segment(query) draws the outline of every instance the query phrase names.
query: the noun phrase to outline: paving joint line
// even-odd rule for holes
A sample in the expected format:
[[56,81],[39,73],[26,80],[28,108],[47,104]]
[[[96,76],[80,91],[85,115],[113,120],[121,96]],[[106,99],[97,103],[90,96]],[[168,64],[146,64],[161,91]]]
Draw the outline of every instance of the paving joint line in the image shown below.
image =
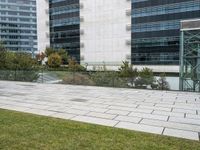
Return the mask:
[[115,127],[122,121],[117,121],[117,123],[112,127]]
[[155,111],[154,108],[150,114],[153,114],[154,110]]
[[164,127],[163,126],[163,130],[161,134],[162,135],[163,135],[166,128]]
[[140,118],[142,119],[137,123],[140,124],[144,118]]
[[137,108],[141,105],[139,103],[135,108]]
[[128,111],[130,112],[126,115],[124,116],[129,116],[132,112],[133,111]]
[[119,115],[118,113],[112,120],[115,120]]
[[170,116],[168,116],[167,121],[168,122],[170,118]]
[[200,132],[198,132],[198,137],[200,142]]

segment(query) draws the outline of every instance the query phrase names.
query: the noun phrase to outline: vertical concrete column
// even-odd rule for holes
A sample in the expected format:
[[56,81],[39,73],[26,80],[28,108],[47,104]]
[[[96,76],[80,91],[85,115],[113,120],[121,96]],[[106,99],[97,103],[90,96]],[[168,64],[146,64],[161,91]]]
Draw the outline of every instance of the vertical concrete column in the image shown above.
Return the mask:
[[38,0],[36,1],[37,5],[37,34],[38,50],[39,54],[40,52],[44,52],[45,48],[50,46],[50,36],[49,19],[49,1],[47,0]]
[[116,70],[121,64],[124,60],[130,59],[131,53],[131,13],[130,15],[131,7],[131,1],[129,0],[80,0],[80,6],[81,4],[80,12],[81,22],[80,26],[81,32],[81,64],[86,65],[87,63],[88,68],[99,67],[105,65],[109,69]]

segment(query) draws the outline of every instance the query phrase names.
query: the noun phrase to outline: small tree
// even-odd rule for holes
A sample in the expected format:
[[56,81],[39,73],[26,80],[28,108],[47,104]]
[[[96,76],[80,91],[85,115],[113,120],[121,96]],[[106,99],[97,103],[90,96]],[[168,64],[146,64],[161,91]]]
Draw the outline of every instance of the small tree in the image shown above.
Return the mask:
[[76,58],[69,58],[68,61],[68,66],[69,70],[74,71],[85,71],[85,68],[83,66],[79,65],[75,59]]
[[57,53],[52,53],[48,58],[48,66],[54,68],[60,67],[62,61],[61,56]]
[[138,72],[136,68],[134,69],[132,65],[128,64],[130,63],[126,61],[124,62],[123,63],[119,69],[119,77],[125,78],[129,78],[132,86],[133,86],[135,80],[138,76]]
[[46,57],[48,57],[52,54],[57,52],[52,48],[48,47],[50,48],[46,48],[45,53]]
[[170,88],[169,84],[166,80],[166,76],[165,73],[161,73],[163,74],[160,74],[160,76],[157,82],[158,82],[158,89],[161,90],[169,90]]
[[0,41],[0,69],[4,69],[6,64],[6,50],[4,46],[2,41]]
[[68,62],[69,57],[68,56],[68,52],[67,54],[66,50],[62,49],[59,49],[58,52],[59,56],[60,55],[62,60],[62,64],[67,64]]
[[146,67],[142,69],[139,73],[139,77],[136,82],[136,86],[149,86],[147,85],[153,86],[155,83],[155,78],[152,70]]
[[4,45],[2,41],[0,41],[0,51],[5,51],[5,49]]
[[37,69],[38,66],[37,63],[36,59],[33,59],[31,55],[32,54],[24,53],[15,53],[14,57],[13,64],[15,64],[15,68],[19,70],[32,70]]

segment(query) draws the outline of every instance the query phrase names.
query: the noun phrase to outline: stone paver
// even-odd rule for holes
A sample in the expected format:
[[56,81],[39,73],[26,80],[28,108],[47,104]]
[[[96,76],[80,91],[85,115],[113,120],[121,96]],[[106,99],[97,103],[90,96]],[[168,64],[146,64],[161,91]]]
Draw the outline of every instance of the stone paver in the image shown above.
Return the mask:
[[136,124],[127,122],[120,122],[120,123],[116,125],[116,127],[121,128],[133,130],[145,132],[157,134],[162,134],[164,128],[162,127],[149,126],[149,125]]
[[138,117],[149,119],[161,120],[166,121],[167,121],[168,117],[169,116],[155,115],[143,113],[131,112],[129,115],[129,116]]
[[117,116],[114,120],[122,121],[127,122],[138,123],[143,119],[141,118],[135,117],[123,116],[119,116],[121,115]]
[[131,112],[128,111],[120,110],[112,110],[114,109],[107,111],[106,113],[120,115],[127,115]]
[[182,123],[189,124],[200,125],[200,120],[195,119],[183,118],[175,117],[171,117],[170,116],[169,121]]
[[199,140],[199,137],[197,132],[186,131],[182,130],[172,129],[166,128],[164,131],[163,135],[174,136],[181,138],[184,138],[194,140]]
[[143,124],[155,126],[168,128],[177,129],[189,131],[200,132],[200,127],[199,125],[187,124],[180,123],[174,122],[165,121],[155,120],[148,119],[144,119],[139,123]]
[[187,114],[186,113],[186,118],[195,119],[200,119],[200,115]]
[[76,115],[64,113],[57,113],[49,115],[52,117],[64,119],[70,119],[76,116]]
[[98,125],[111,126],[113,127],[114,126],[119,122],[117,121],[106,119],[98,118],[94,117],[82,116],[77,116],[73,118],[72,119],[72,120],[77,121],[89,123],[98,124]]
[[108,126],[146,132],[195,140],[199,140],[200,126],[200,93],[193,93],[169,91],[154,91],[148,90],[124,89],[83,86],[64,85],[54,84],[48,84],[28,83],[16,82],[0,81],[0,108],[47,116],[65,119]]

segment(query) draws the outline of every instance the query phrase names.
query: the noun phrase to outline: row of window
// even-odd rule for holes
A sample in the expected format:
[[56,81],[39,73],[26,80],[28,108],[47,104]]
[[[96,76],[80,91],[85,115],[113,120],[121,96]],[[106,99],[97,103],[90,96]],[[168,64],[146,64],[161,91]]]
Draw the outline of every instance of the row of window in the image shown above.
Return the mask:
[[76,3],[80,1],[78,0],[49,0],[50,3],[56,3],[63,2],[67,2],[69,4]]
[[132,32],[145,32],[156,31],[167,30],[180,29],[180,21],[178,20],[174,20],[170,21],[158,22],[152,23],[138,24],[134,25],[133,23],[132,27]]
[[17,41],[12,41],[6,42],[8,41],[4,41],[4,44],[9,45],[33,45],[35,43],[31,42],[27,42]]
[[186,2],[171,4],[164,5],[160,6],[150,7],[146,7],[139,9],[133,9],[132,12],[132,16],[133,18],[140,17],[150,16],[157,15],[168,14],[175,13],[179,13],[183,12],[192,11],[200,10],[200,1],[189,1],[191,2]]
[[73,25],[81,23],[80,22],[80,18],[79,17],[75,17],[73,18],[67,18],[56,20],[52,20],[51,22],[51,26],[53,27],[60,26]]
[[32,40],[36,40],[37,38],[37,36],[32,36],[28,35],[24,36],[18,35],[1,35],[0,33],[0,38],[3,39],[17,39],[30,40],[28,39]]
[[5,28],[10,29],[16,28],[17,29],[21,29],[24,28],[22,29],[26,28],[32,30],[31,28],[32,28],[36,29],[36,25],[24,24],[19,24],[5,23],[0,23],[0,28],[3,29],[3,28],[7,29]]
[[31,13],[32,12],[26,13],[28,12],[23,12],[11,11],[1,10],[0,13],[0,15],[9,15],[22,17],[20,16],[26,16],[31,17],[31,16],[35,17],[36,15],[37,14],[33,12]]
[[132,63],[135,64],[166,64],[164,65],[169,64],[178,64],[179,62],[179,53],[174,52],[172,53],[163,52],[159,53],[132,53]]
[[25,5],[23,4],[30,5],[36,5],[36,0],[0,0],[0,4],[1,2],[4,3],[9,3],[18,4],[22,4]]
[[52,15],[56,15],[66,13],[78,12],[79,10],[79,4],[72,4],[74,5],[70,5],[59,7],[55,7],[50,9],[51,16]]
[[132,0],[132,3],[135,3],[149,1],[147,0]]
[[26,18],[22,18],[10,17],[0,17],[0,21],[5,21],[14,22],[12,21],[17,22],[36,22],[36,19],[31,18],[33,19]]
[[135,43],[142,43],[146,42],[159,41],[170,41],[179,40],[179,36],[170,37],[172,36],[168,37],[155,37],[147,38],[133,39],[132,41]]
[[36,35],[37,31],[35,30],[23,30],[25,29],[19,30],[15,30],[7,29],[9,30],[4,29],[0,29],[0,34],[5,33],[35,33]]
[[55,38],[63,37],[67,37],[67,36],[71,37],[75,36],[80,35],[80,30],[78,29],[76,30],[71,30],[56,32],[51,32],[51,36]]
[[26,45],[26,48],[20,47],[11,47],[7,46],[8,49],[12,51],[21,51],[19,52],[23,51],[27,51],[25,52],[29,51],[32,52],[37,50],[38,49],[31,47],[27,47]]

